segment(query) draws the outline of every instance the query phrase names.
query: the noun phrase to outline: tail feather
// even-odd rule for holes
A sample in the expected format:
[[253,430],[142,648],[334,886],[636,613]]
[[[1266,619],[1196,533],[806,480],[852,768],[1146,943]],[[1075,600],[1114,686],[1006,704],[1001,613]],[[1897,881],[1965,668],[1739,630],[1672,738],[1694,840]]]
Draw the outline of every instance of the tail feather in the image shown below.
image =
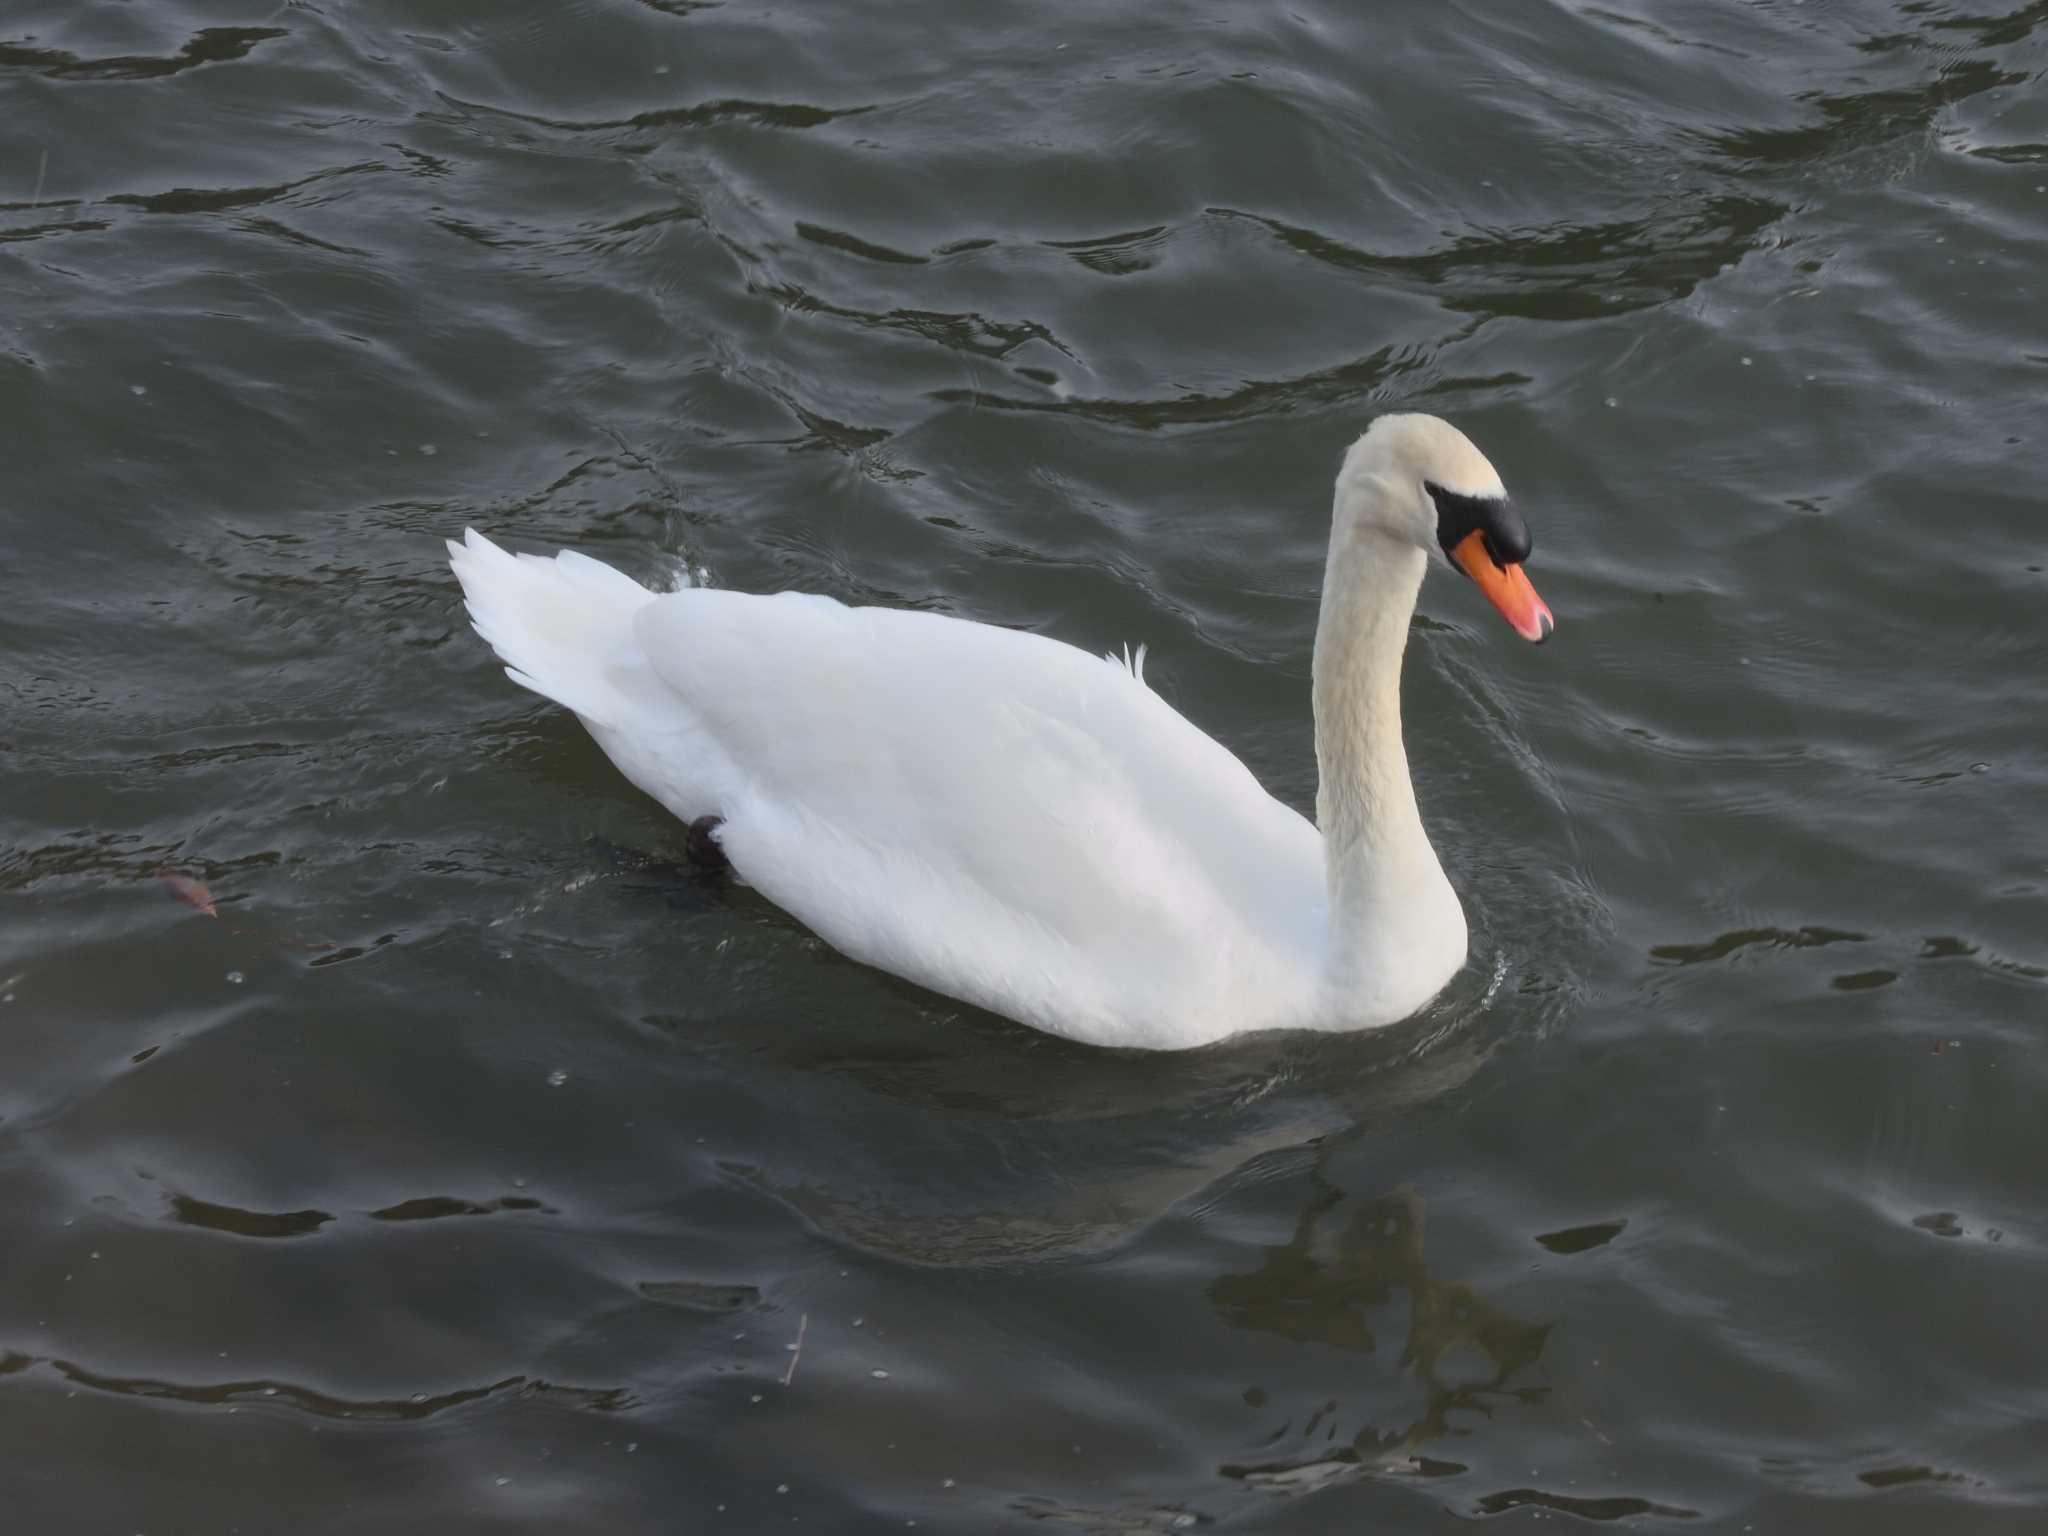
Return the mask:
[[461,584],[472,625],[506,665],[507,675],[516,683],[568,707],[589,721],[615,725],[625,703],[614,673],[632,665],[631,617],[656,595],[614,568],[570,550],[551,557],[509,553],[471,529],[460,543],[448,540],[450,563]]

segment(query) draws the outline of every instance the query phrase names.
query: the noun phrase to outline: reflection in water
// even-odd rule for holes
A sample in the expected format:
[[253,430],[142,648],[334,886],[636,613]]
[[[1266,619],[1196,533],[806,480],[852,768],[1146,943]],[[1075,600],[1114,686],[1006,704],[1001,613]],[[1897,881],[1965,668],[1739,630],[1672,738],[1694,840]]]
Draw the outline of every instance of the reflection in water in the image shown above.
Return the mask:
[[433,1394],[417,1393],[401,1398],[346,1398],[282,1379],[261,1378],[205,1383],[181,1382],[161,1378],[112,1375],[69,1360],[37,1357],[12,1351],[0,1352],[0,1376],[43,1368],[75,1387],[126,1397],[145,1398],[209,1407],[247,1404],[299,1410],[317,1417],[358,1421],[417,1421],[490,1398],[537,1397],[596,1412],[619,1412],[634,1407],[634,1397],[623,1388],[589,1388],[552,1382],[516,1374],[491,1383]]
[[1819,164],[1860,150],[1917,138],[1926,133],[1945,109],[1980,93],[2027,83],[2026,72],[2002,70],[1990,60],[1978,59],[1947,64],[1928,82],[1903,88],[1817,97],[1822,121],[1795,128],[1746,128],[1714,136],[1713,148],[1739,162],[1752,174],[1789,165]]
[[[1412,1372],[1425,1397],[1419,1414],[1403,1425],[1361,1427],[1346,1446],[1321,1446],[1308,1458],[1221,1467],[1222,1475],[1285,1486],[1314,1485],[1359,1464],[1379,1461],[1463,1430],[1450,1419],[1461,1410],[1490,1417],[1495,1404],[1505,1398],[1534,1403],[1547,1394],[1545,1386],[1510,1386],[1511,1380],[1536,1362],[1552,1325],[1518,1320],[1489,1303],[1469,1285],[1433,1278],[1424,1257],[1422,1197],[1407,1188],[1351,1205],[1346,1217],[1344,1192],[1327,1186],[1302,1214],[1288,1243],[1268,1250],[1258,1271],[1222,1276],[1208,1291],[1227,1324],[1365,1354],[1381,1352],[1371,1312],[1396,1306],[1398,1292],[1407,1297],[1407,1333],[1395,1369]],[[1406,1471],[1443,1475],[1466,1470],[1460,1465],[1415,1457]],[[1485,1374],[1451,1367],[1476,1353],[1486,1361]],[[1318,1412],[1303,1435],[1321,1426]]]
[[172,55],[129,55],[86,58],[65,50],[25,46],[31,39],[0,44],[0,66],[32,70],[51,80],[129,80],[158,79],[200,66],[243,59],[261,43],[288,35],[285,29],[270,27],[214,27],[201,29]]
[[[1526,1382],[1555,1324],[1518,1319],[1489,1302],[1468,1284],[1435,1279],[1424,1258],[1424,1200],[1409,1188],[1354,1203],[1318,1173],[1320,1192],[1303,1212],[1287,1244],[1268,1249],[1259,1270],[1220,1277],[1208,1292],[1226,1324],[1368,1355],[1381,1353],[1375,1326],[1398,1321],[1405,1295],[1406,1336],[1390,1377],[1410,1376],[1414,1389],[1386,1427],[1367,1422],[1345,1443],[1335,1442],[1336,1398],[1318,1405],[1298,1434],[1315,1449],[1260,1462],[1221,1465],[1220,1475],[1277,1491],[1300,1493],[1376,1471],[1426,1478],[1454,1478],[1471,1470],[1458,1460],[1418,1454],[1424,1444],[1470,1433],[1470,1422],[1452,1419],[1461,1413],[1490,1419],[1503,1402],[1539,1403],[1551,1389]],[[1601,1522],[1647,1517],[1688,1521],[1699,1511],[1629,1494],[1590,1497],[1519,1485],[1478,1495],[1471,1508],[1487,1516],[1526,1506]],[[1545,1245],[1563,1253],[1601,1246],[1625,1225],[1614,1221],[1552,1234]],[[1360,1391],[1387,1399],[1388,1380],[1361,1383]],[[1291,1417],[1265,1443],[1275,1445],[1295,1431]],[[1256,1388],[1246,1396],[1255,1407],[1266,1399]]]
[[1765,927],[1733,931],[1701,943],[1675,943],[1652,946],[1649,952],[1652,960],[1660,964],[1681,966],[1719,961],[1751,947],[1802,949],[1824,947],[1831,944],[1868,942],[1869,935],[1810,923],[1795,930]]
[[[848,1121],[839,1156],[817,1163],[784,1151],[770,1161],[721,1160],[724,1174],[781,1202],[832,1239],[875,1256],[922,1266],[1001,1265],[1058,1261],[1123,1245],[1183,1202],[1220,1200],[1246,1180],[1258,1184],[1281,1159],[1296,1167],[1327,1157],[1348,1128],[1386,1124],[1457,1089],[1484,1065],[1500,1040],[1487,1013],[1502,972],[1473,966],[1430,1008],[1405,1025],[1357,1034],[1256,1036],[1187,1054],[1105,1053],[966,1014],[951,1036],[864,1042],[859,1050],[806,1035],[791,1042],[790,1066],[858,1085],[849,1103],[865,1118],[878,1100],[904,1104],[918,1116],[920,1160],[958,1168],[962,1176],[944,1181],[895,1177],[902,1147],[878,1148],[873,1163],[852,1159],[843,1149],[861,1129]],[[842,1111],[823,1093],[806,1110],[814,1125]],[[1003,1148],[998,1163],[979,1160],[990,1143]]]
[[1432,291],[1447,311],[1555,322],[1626,313],[1690,296],[1697,286],[1750,254],[1788,209],[1768,199],[1722,195],[1643,219],[1597,223],[1577,222],[1523,230],[1456,235],[1440,249],[1406,255],[1363,251],[1312,229],[1296,227],[1264,215],[1223,208],[1209,210],[1215,216],[1248,220],[1265,228],[1284,245],[1326,265]]

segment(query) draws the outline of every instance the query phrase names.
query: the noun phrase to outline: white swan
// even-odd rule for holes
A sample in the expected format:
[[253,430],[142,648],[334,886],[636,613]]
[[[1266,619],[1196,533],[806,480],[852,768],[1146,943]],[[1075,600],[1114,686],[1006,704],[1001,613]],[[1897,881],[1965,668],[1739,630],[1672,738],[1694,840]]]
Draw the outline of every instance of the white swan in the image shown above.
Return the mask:
[[520,684],[572,709],[627,778],[693,827],[693,847],[717,846],[737,874],[845,954],[937,991],[1075,1040],[1122,1047],[1188,1048],[1254,1029],[1360,1029],[1399,1021],[1433,998],[1465,961],[1467,924],[1418,816],[1402,740],[1398,682],[1408,629],[1431,549],[1442,548],[1527,639],[1543,640],[1553,620],[1520,568],[1531,543],[1493,468],[1462,433],[1433,416],[1381,416],[1343,458],[1312,666],[1319,786],[1316,826],[1266,793],[1243,764],[1144,685],[1141,667],[1036,635],[926,613],[846,606],[825,596],[690,590],[660,595],[576,552],[512,556],[472,531],[448,548],[475,627]]

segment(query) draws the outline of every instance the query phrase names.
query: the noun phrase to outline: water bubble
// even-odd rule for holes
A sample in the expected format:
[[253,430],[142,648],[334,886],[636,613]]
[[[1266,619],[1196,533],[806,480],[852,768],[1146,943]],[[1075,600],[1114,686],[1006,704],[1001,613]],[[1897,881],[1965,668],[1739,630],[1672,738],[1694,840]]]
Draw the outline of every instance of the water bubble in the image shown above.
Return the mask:
[[231,970],[225,974],[225,980],[232,985],[242,985],[245,980],[244,974],[239,970]]
[[949,1477],[942,1480],[940,1486],[945,1489],[952,1489],[957,1486],[955,1479]]
[[438,451],[437,445],[430,443],[420,445],[418,451],[423,457],[437,457]]
[[147,395],[147,387],[139,383],[129,385],[129,390],[132,395],[138,397],[142,397]]
[[789,1491],[789,1486],[785,1483],[777,1485],[776,1490],[777,1494],[782,1495],[786,1495]]
[[1610,409],[1618,407],[1618,398],[1611,396],[1607,396],[1604,401],[1605,406]]
[[553,1069],[547,1076],[546,1081],[550,1087],[559,1087],[564,1085],[568,1079],[568,1074],[562,1069]]
[[872,1378],[879,1380],[885,1380],[889,1378],[889,1372],[885,1369],[877,1368],[871,1370],[870,1374]]
[[1741,357],[1740,362],[1743,367],[1748,367],[1753,365],[1753,359],[1746,355]]
[[1970,771],[1974,774],[1984,774],[1990,772],[1990,765],[1985,762],[1973,762],[1970,766]]

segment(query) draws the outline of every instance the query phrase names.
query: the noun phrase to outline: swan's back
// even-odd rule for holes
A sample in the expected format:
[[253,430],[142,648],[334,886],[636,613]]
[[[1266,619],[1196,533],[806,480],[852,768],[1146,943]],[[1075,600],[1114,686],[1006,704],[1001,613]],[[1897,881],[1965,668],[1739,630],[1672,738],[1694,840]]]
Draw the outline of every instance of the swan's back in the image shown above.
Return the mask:
[[1272,799],[1235,757],[1169,707],[1126,667],[1046,638],[924,613],[844,606],[825,597],[693,591],[658,598],[633,616],[633,640],[666,690],[669,733],[702,736],[701,751],[669,756],[655,795],[681,816],[723,815],[722,843],[737,872],[843,952],[946,993],[1057,1032],[1106,1044],[1191,1044],[1248,1028],[1305,1021],[1315,1005],[1323,937],[1321,841],[1305,819]]

